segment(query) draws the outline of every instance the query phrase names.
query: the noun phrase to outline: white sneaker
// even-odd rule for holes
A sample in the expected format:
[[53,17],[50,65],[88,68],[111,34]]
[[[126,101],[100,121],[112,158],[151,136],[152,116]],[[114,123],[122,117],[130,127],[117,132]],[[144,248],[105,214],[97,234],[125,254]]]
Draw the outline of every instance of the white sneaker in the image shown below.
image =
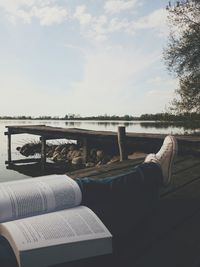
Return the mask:
[[170,135],[165,138],[162,146],[160,150],[155,154],[148,154],[144,162],[153,162],[159,164],[161,168],[163,176],[163,185],[166,186],[171,182],[172,167],[173,165],[175,155],[176,156],[178,148],[176,138]]

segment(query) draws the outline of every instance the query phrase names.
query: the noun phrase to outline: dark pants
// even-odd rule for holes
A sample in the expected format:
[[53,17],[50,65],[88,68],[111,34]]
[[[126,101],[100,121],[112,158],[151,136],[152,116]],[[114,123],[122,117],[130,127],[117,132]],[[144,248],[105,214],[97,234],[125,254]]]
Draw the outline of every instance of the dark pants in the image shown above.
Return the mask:
[[159,198],[159,190],[162,180],[162,173],[160,167],[154,163],[144,163],[139,165],[129,172],[121,175],[101,179],[83,178],[77,178],[76,181],[80,187],[82,192],[82,205],[88,206],[90,208],[95,212],[112,233],[114,237],[119,237],[125,235],[137,226],[157,205]]

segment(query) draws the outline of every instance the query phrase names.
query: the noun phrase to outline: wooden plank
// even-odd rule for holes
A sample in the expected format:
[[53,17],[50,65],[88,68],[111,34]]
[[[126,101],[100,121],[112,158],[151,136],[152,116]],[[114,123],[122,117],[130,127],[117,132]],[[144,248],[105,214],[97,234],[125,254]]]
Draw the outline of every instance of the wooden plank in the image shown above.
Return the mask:
[[[188,157],[177,157],[175,168],[173,169],[175,182],[173,190],[167,193],[163,192],[157,211],[147,218],[143,225],[141,222],[137,240],[135,235],[131,237],[130,241],[125,241],[125,246],[123,247],[124,243],[121,243],[122,249],[116,254],[112,255],[112,257],[104,258],[91,259],[87,261],[81,261],[77,263],[59,265],[60,267],[69,266],[116,266],[123,266],[147,267],[145,266],[164,267],[189,267],[187,266],[197,267],[199,262],[200,236],[199,233],[200,218],[199,214],[200,208],[200,167],[200,158]],[[134,167],[134,165],[142,161],[140,160],[130,160],[111,165],[102,166],[98,168],[91,168],[77,171],[72,173],[81,173],[85,176],[98,177],[102,176],[106,177],[113,172],[119,173]],[[136,242],[136,248],[133,245],[134,238]]]
[[[181,172],[176,173],[176,178],[178,178],[178,173],[186,177],[183,181],[180,179],[179,184],[183,186],[183,182],[188,182],[185,185],[167,195],[163,195],[156,211],[138,226],[137,233],[133,233],[127,241],[127,239],[121,242],[120,247],[116,253],[112,255],[112,260],[108,261],[106,259],[99,265],[99,261],[94,262],[93,265],[85,265],[88,266],[100,266],[104,265],[109,266],[147,267],[148,266],[161,267],[183,267],[194,266],[190,264],[199,262],[200,234],[198,236],[200,221],[200,216],[195,217],[200,211],[200,173],[197,167],[192,173],[187,167]],[[183,162],[187,163],[186,159],[180,160],[178,158],[175,162],[182,164],[181,167],[183,167]],[[188,167],[193,166],[193,159],[189,158]],[[190,243],[188,245],[188,238]],[[62,267],[67,266],[63,264]]]
[[189,217],[179,225],[171,230],[166,236],[153,245],[149,247],[148,251],[144,254],[138,260],[134,265],[136,267],[144,267],[148,266],[161,267],[159,266],[166,267],[178,267],[176,266],[185,267],[191,266],[195,267],[200,266],[200,253],[199,255],[200,248],[200,233],[199,229],[200,221],[200,212],[199,210]]
[[[99,147],[99,146],[110,147],[108,148],[111,152],[111,149],[118,152],[117,139],[117,133],[110,131],[98,131],[81,129],[73,128],[66,128],[46,126],[36,126],[32,125],[30,126],[7,126],[8,130],[13,134],[27,133],[28,134],[43,136],[47,139],[63,139],[77,140],[86,138],[88,140],[92,143]],[[126,136],[127,149],[127,153],[131,153],[134,151],[142,151],[148,153],[152,152],[156,152],[162,144],[165,135],[161,134],[154,134],[132,133],[127,133]],[[200,154],[200,137],[176,135],[178,141],[179,149],[179,153],[191,153]]]
[[[180,188],[179,189],[161,197],[158,207],[155,213],[148,217],[145,222],[144,222],[140,239],[137,244],[141,254],[144,258],[144,252],[149,250],[151,247],[162,239],[166,238],[172,231],[176,231],[180,226],[192,216],[193,216],[198,212],[200,212],[200,172],[193,172],[191,178],[192,182]],[[188,170],[183,172],[187,175]],[[200,171],[200,165],[199,168]]]
[[15,160],[9,161],[5,161],[5,164],[19,164],[26,163],[37,162],[41,162],[41,159],[37,158],[28,158],[26,159]]
[[[40,126],[29,125],[25,126],[5,126],[14,133],[18,133],[26,131],[28,133],[39,134],[39,135],[51,133],[52,135],[57,134],[68,134],[84,136],[92,136],[92,135],[96,136],[115,137],[116,139],[117,134],[116,132],[108,131],[98,131],[81,129],[73,128],[68,128],[54,127],[42,125]],[[141,133],[127,133],[127,137],[134,138],[136,139],[136,141],[143,139],[152,140],[150,139],[155,139],[163,140],[166,135],[162,134],[151,134],[145,133],[147,134]],[[193,143],[198,142],[199,144],[200,140],[200,137],[196,136],[195,136],[176,135],[176,136],[178,140],[187,142],[188,141]]]
[[[117,259],[113,259],[116,267],[116,262],[121,264],[129,260],[130,266],[134,266],[134,259],[133,255],[135,250],[141,258],[145,256],[144,252],[148,251],[152,246],[170,234],[172,230],[176,231],[182,223],[187,220],[197,212],[200,208],[200,159],[193,157],[177,157],[174,171],[175,186],[167,193],[163,191],[157,211],[147,218],[144,224],[141,224],[141,230],[137,232],[140,233],[136,248],[130,245],[130,255],[127,255],[127,247]],[[102,173],[98,172],[93,175],[98,178],[110,176],[112,172],[117,171],[116,175],[125,170],[117,163],[118,167],[109,169],[107,173],[102,168]],[[131,163],[128,167],[126,170],[130,170]],[[89,172],[87,176],[91,176]]]
[[175,164],[173,170],[173,174],[176,174],[185,170],[192,167],[197,164],[200,164],[200,159],[198,157],[192,156],[188,155],[190,156],[178,156],[175,160]]
[[[66,174],[72,177],[92,177],[97,179],[106,177],[106,176],[111,174],[111,172],[115,172],[115,175],[122,173],[120,172],[128,171],[135,167],[135,165],[136,165],[143,162],[144,158],[142,156],[142,158],[124,161],[125,162],[119,162],[108,165],[104,165],[96,167],[92,167],[75,171],[71,172],[69,172]],[[189,174],[190,175],[191,171],[190,169],[195,167],[195,169],[193,170],[199,171],[198,167],[200,163],[200,159],[199,158],[190,156],[190,157],[181,156],[176,159],[174,168],[173,169],[173,180],[174,182],[171,187],[167,188],[168,189],[163,189],[163,193],[164,193],[178,187],[180,185],[181,186],[188,182],[187,178],[183,179],[179,178],[179,173],[188,170],[188,172],[186,172],[188,178]],[[191,180],[192,178],[194,176],[191,176]],[[190,181],[190,176],[189,178]]]
[[195,162],[193,165],[191,162],[191,165],[186,167],[186,168],[179,172],[174,174],[172,177],[172,184],[166,188],[163,188],[161,191],[161,195],[166,195],[171,193],[193,182],[194,181],[199,179],[200,175],[200,159],[199,162]]
[[135,167],[135,165],[136,165],[143,161],[143,159],[139,159],[135,160],[126,160],[128,161],[119,162],[107,165],[103,165],[101,166],[88,168],[71,172],[67,172],[67,176],[68,174],[71,178],[75,178],[80,177],[78,178],[87,177],[91,177],[96,179],[101,178],[103,178],[111,175],[111,172],[115,172],[116,175],[120,173],[121,172],[130,171],[130,169]]

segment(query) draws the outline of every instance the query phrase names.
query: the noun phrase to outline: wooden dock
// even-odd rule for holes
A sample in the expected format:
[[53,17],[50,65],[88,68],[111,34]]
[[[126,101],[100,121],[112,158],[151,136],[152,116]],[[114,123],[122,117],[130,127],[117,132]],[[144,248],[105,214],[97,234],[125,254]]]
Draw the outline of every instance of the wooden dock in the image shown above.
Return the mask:
[[[162,188],[160,194],[160,202],[157,211],[146,219],[134,233],[130,233],[130,236],[126,239],[121,241],[116,253],[110,256],[102,257],[97,260],[93,259],[87,261],[83,264],[72,265],[73,267],[80,266],[93,266],[98,267],[102,266],[153,267],[200,267],[200,157],[196,156],[190,156],[186,155],[177,157],[173,170],[173,184],[166,188]],[[72,177],[92,177],[97,179],[120,174],[131,170],[134,166],[143,161],[143,159],[136,159],[117,163],[110,166],[89,169],[68,173]],[[58,267],[66,267],[69,265],[63,264]]]
[[[42,125],[34,125],[22,126],[7,126],[7,132],[4,134],[8,136],[8,159],[6,162],[7,164],[28,163],[38,161],[38,159],[32,158],[16,160],[12,160],[11,153],[12,135],[19,134],[27,134],[36,135],[40,137],[41,142],[42,146],[41,153],[41,161],[43,169],[45,169],[46,163],[46,140],[61,139],[76,140],[83,148],[83,156],[86,163],[88,156],[88,151],[92,148],[102,148],[102,145],[108,153],[111,151],[116,154],[120,154],[120,160],[126,160],[129,153],[133,153],[135,151],[140,151],[148,153],[157,151],[161,145],[165,136],[166,135],[160,134],[152,134],[130,133],[125,133],[124,127],[119,127],[118,132],[104,131],[100,131],[88,130],[72,128],[66,128],[54,127]],[[191,153],[196,154],[200,154],[200,136],[190,136],[176,135],[179,147],[179,154],[186,154]]]
[[[126,267],[200,267],[200,160],[200,137],[190,136],[176,136],[178,141],[179,149],[179,155],[175,163],[173,170],[173,184],[170,186],[161,190],[158,209],[141,223],[139,227],[125,239],[122,240],[115,246],[116,250],[112,255],[99,257],[75,262],[57,265],[53,267],[100,267],[104,266],[117,267],[125,266]],[[45,146],[47,140],[64,138],[75,140],[83,143],[86,147],[86,151],[89,146],[106,144],[109,150],[112,145],[119,153],[119,133],[99,131],[91,131],[79,129],[69,129],[44,126],[7,126],[8,131],[5,133],[8,137],[8,161],[12,162],[11,155],[11,135],[26,133],[40,136],[43,145],[42,158],[43,164],[45,161]],[[92,177],[96,179],[103,178],[124,173],[134,168],[134,166],[142,162],[143,158],[132,160],[125,160],[109,165],[105,165],[66,173],[73,178],[78,177]],[[126,144],[128,148],[134,151],[156,152],[162,143],[164,135],[150,134],[126,133]],[[17,267],[16,262],[13,254],[5,240],[1,240],[0,247],[10,255],[10,261],[0,263],[5,267]]]
[[[111,255],[94,258],[71,263],[61,264],[53,267],[100,267],[104,266],[117,267],[125,266],[126,267],[200,267],[200,175],[200,158],[197,156],[185,155],[177,157],[173,170],[173,182],[171,186],[162,189],[160,194],[161,198],[157,210],[143,221],[138,228],[125,239],[122,240],[117,244],[115,253]],[[103,178],[124,173],[131,170],[136,165],[143,162],[143,158],[133,160],[127,160],[110,165],[95,167],[66,173],[73,178],[78,177],[92,177],[96,179]],[[3,262],[3,267],[17,267],[12,251],[8,249],[8,245],[4,243],[4,248],[6,247],[10,254],[10,262]]]

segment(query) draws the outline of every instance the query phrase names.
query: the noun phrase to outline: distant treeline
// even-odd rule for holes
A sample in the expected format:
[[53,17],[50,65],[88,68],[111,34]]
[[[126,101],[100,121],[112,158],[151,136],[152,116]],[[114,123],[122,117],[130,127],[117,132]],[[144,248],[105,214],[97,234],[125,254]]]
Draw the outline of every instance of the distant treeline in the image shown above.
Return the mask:
[[159,113],[155,114],[144,114],[139,117],[140,120],[151,121],[187,121],[185,120],[190,121],[200,120],[200,113],[184,113],[180,114],[162,113]]
[[199,121],[200,119],[200,113],[186,113],[175,115],[176,114],[166,113],[158,113],[156,114],[144,114],[140,116],[124,115],[125,116],[110,115],[104,114],[106,115],[92,116],[82,116],[74,114],[68,114],[63,117],[53,116],[41,116],[37,117],[25,116],[0,116],[1,121],[2,120],[74,120],[85,120],[108,121],[112,120],[113,121],[121,121],[119,120],[128,121],[140,120],[143,121],[176,121],[174,122],[181,121]]

